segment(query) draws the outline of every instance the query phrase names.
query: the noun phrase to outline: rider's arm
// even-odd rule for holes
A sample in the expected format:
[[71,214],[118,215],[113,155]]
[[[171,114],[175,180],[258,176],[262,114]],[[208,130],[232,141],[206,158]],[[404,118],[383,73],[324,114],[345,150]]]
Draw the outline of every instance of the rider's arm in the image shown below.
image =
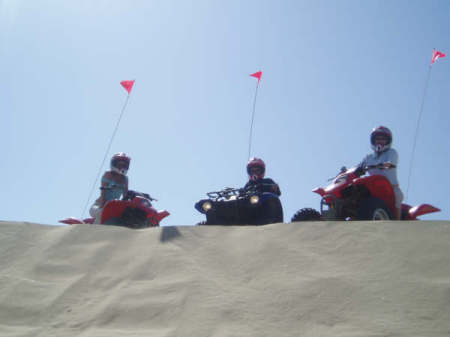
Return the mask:
[[279,187],[272,179],[268,178],[267,177],[264,185],[267,186],[264,190],[267,192],[273,193],[279,196],[281,195],[281,192]]
[[129,189],[128,188],[129,184],[128,186],[128,176],[125,176],[125,190],[123,194],[124,196],[127,195]]
[[395,168],[397,166],[389,162],[385,162],[382,164],[385,169]]
[[100,207],[103,207],[105,203],[106,194],[106,190],[104,188],[108,187],[108,183],[105,181],[105,177],[107,180],[109,176],[108,173],[109,172],[105,172],[101,180],[101,186],[100,188],[101,194],[97,201],[99,203]]
[[368,165],[367,164],[367,163],[370,156],[370,154],[368,155],[366,155],[362,160],[357,166],[357,167],[361,167],[362,168]]
[[390,148],[392,149],[388,150],[386,154],[387,156],[386,160],[383,164],[384,167],[388,169],[397,167],[398,163],[398,154],[395,149]]
[[357,176],[361,176],[365,174],[365,167],[367,166],[367,162],[370,155],[366,155],[360,163],[356,165],[357,169],[356,168],[355,173]]
[[278,184],[274,183],[276,184],[272,185],[272,192],[277,195],[280,196],[281,194],[281,192]]

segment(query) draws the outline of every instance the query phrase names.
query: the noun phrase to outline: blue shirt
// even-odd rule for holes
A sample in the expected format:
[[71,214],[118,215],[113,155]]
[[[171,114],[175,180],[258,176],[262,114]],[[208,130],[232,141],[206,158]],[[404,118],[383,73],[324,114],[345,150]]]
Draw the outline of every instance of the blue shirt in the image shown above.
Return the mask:
[[[112,200],[120,199],[121,196],[125,193],[126,189],[126,179],[125,182],[121,184],[116,184],[118,183],[114,181],[104,177],[102,179],[102,189],[104,189],[105,193],[105,202]],[[103,184],[105,184],[108,186],[103,186]]]

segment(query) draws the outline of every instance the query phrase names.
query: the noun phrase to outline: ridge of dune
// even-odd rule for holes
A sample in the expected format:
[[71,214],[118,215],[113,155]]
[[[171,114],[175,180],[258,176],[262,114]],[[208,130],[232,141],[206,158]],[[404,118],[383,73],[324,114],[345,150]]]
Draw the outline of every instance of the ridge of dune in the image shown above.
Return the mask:
[[237,336],[346,336],[450,336],[450,221],[375,222],[312,222],[270,225],[257,227],[182,226],[134,230],[111,226],[82,225],[57,227],[29,223],[0,222],[0,336],[29,337],[110,336],[162,336],[166,337]]

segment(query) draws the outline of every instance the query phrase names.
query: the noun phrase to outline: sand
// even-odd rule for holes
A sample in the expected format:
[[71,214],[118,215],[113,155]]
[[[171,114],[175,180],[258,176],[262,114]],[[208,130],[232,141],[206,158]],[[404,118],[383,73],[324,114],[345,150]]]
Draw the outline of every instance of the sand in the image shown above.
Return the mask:
[[169,337],[309,336],[313,337],[394,336],[450,336],[450,222],[438,221],[392,222],[329,222],[276,224],[260,227],[165,227],[140,230],[98,225],[82,225],[59,227],[17,222],[0,222],[0,336],[61,337],[81,336],[104,337],[142,336]]

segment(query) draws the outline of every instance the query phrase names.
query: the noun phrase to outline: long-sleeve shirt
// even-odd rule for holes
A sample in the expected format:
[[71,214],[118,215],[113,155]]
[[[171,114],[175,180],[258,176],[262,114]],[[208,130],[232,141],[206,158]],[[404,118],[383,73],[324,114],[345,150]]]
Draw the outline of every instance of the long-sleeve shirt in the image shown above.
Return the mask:
[[368,166],[381,164],[385,163],[389,163],[395,166],[388,169],[369,169],[368,171],[370,175],[382,175],[386,177],[390,182],[394,186],[399,184],[397,177],[398,154],[397,151],[391,148],[386,151],[379,153],[373,153],[366,156],[360,164],[360,166]]
[[264,192],[268,192],[276,194],[280,197],[281,193],[279,187],[271,178],[262,178],[264,179],[251,180],[247,182],[244,188],[248,188],[250,186],[263,184],[264,188],[263,189]]

